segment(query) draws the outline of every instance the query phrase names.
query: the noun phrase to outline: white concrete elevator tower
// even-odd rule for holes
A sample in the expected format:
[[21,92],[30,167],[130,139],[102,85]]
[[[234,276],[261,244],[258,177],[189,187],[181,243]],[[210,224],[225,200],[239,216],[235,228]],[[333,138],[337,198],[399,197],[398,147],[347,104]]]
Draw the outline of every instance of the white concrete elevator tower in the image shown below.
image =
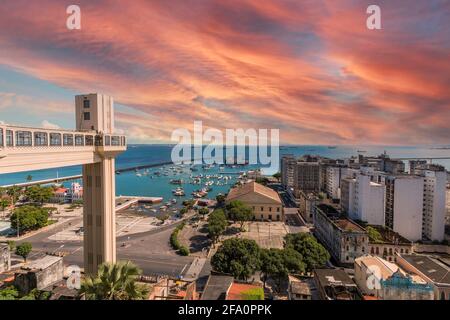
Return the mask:
[[[115,156],[121,151],[99,148],[100,161],[83,165],[84,207],[84,257],[85,273],[91,274],[96,272],[98,266],[104,262],[116,262],[116,249],[115,196]],[[117,143],[113,140],[114,120],[113,99],[108,96],[97,94],[77,95],[75,99],[76,111],[76,130],[95,130],[104,141],[94,141],[97,146],[110,145]]]

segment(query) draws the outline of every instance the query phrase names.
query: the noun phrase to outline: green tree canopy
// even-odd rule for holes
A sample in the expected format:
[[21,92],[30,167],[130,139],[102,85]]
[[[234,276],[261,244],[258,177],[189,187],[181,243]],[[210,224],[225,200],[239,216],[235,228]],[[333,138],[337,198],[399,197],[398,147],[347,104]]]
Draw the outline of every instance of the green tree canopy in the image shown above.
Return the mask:
[[273,248],[269,249],[262,249],[261,256],[261,270],[263,274],[264,284],[265,286],[265,282],[269,276],[278,280],[279,283],[291,273],[303,273],[305,270],[305,266],[302,255],[296,251],[290,248],[284,249],[278,249]]
[[198,212],[199,212],[199,214],[203,215],[207,215],[209,213],[209,209],[207,208],[200,208]]
[[220,206],[223,206],[224,202],[225,204],[226,196],[222,194],[218,194],[216,197],[217,204]]
[[296,234],[290,234],[286,235],[285,240],[286,245],[285,246],[286,249],[292,249],[296,251],[302,255],[303,261],[305,265],[305,269],[309,272],[316,268],[320,268],[325,266],[326,262],[331,258],[328,252],[321,244],[317,242],[316,238],[309,234],[305,233],[298,233]]
[[48,224],[48,209],[32,206],[23,206],[15,209],[13,213],[10,218],[12,229],[18,229],[18,227],[21,232],[25,231],[36,230],[45,226]]
[[260,253],[260,249],[254,240],[236,238],[232,238],[224,241],[222,245],[213,257],[212,256],[211,264],[216,271],[224,273],[230,274],[239,279],[245,280],[253,274],[257,270],[259,270],[261,264]]
[[36,186],[32,186],[27,188],[25,192],[26,197],[31,201],[36,203],[43,204],[44,202],[48,202],[53,195],[53,189],[50,187],[42,187],[38,185]]
[[102,264],[99,268],[96,276],[88,276],[83,282],[81,286],[80,293],[85,294],[87,300],[142,300],[147,298],[149,293],[147,286],[137,283],[137,277],[141,274],[141,270],[136,265],[129,261],[120,261],[114,264],[107,263]]
[[20,243],[22,244],[17,245],[16,249],[15,254],[22,257],[26,263],[26,261],[28,256],[31,252],[32,251],[32,247],[31,243],[27,242]]
[[226,207],[228,218],[234,221],[236,221],[240,222],[240,228],[242,229],[245,222],[248,221],[252,220],[254,218],[254,214],[252,209],[246,205],[241,201],[237,200],[233,201],[231,201]]
[[228,224],[225,213],[222,209],[217,209],[211,213],[208,219],[208,234],[211,239],[215,243],[220,235],[225,231]]

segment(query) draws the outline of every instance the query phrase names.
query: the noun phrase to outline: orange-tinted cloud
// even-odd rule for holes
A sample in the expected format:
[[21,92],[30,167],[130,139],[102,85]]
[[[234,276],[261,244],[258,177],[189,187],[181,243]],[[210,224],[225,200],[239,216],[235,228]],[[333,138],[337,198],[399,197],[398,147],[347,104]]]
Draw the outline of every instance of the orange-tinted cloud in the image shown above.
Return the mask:
[[279,128],[283,143],[310,144],[366,143],[390,144],[447,143],[450,135],[450,70],[449,1],[441,0],[413,3],[409,1],[378,1],[382,11],[382,30],[372,31],[366,29],[366,11],[369,1],[258,1],[254,0],[200,1],[78,1],[82,11],[82,31],[70,31],[65,28],[66,8],[71,1],[45,1],[4,0],[0,9],[0,64],[77,92],[102,92],[113,95],[117,101],[137,112],[120,112],[117,116],[118,125],[141,141],[169,141],[171,130],[181,127],[191,128],[193,120],[203,120],[205,127],[228,128]]

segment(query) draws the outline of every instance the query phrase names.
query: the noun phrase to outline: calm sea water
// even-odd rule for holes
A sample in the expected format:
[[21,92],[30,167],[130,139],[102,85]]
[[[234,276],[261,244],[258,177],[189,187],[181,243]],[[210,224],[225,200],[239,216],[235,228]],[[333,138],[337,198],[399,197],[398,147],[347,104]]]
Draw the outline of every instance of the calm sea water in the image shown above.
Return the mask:
[[[138,176],[134,171],[126,172],[116,175],[116,195],[157,196],[163,196],[165,201],[174,198],[171,191],[178,186],[168,183],[172,179],[182,179],[186,182],[183,186],[186,193],[186,197],[190,198],[193,191],[203,187],[202,185],[192,185],[188,183],[190,174],[198,175],[202,174],[207,175],[223,174],[217,166],[208,170],[204,170],[199,166],[199,172],[190,172],[188,165],[182,173],[176,173],[170,170],[171,165],[167,165],[163,168],[151,168],[148,175]],[[365,150],[365,155],[378,155],[386,151],[392,158],[417,157],[450,157],[450,150],[440,149],[432,149],[428,147],[389,147],[339,146],[332,148],[325,146],[285,146],[280,148],[280,154],[293,154],[298,156],[306,154],[313,154],[333,158],[344,158],[357,155],[358,150]],[[168,145],[129,145],[128,150],[117,157],[116,168],[124,168],[150,164],[155,164],[170,161],[172,146]],[[29,174],[36,180],[55,178],[58,173],[59,177],[80,174],[81,166],[75,166],[64,168],[43,170],[30,172],[0,175],[0,185],[4,185],[25,182]],[[217,194],[227,192],[229,188],[236,180],[238,174],[230,174],[233,178],[225,186],[214,185],[208,197],[212,198]],[[234,173],[245,170],[256,169],[257,165],[226,169],[225,172]],[[435,160],[434,162],[444,165],[450,171],[450,160]],[[168,175],[154,176],[155,171],[166,171]],[[263,173],[270,174],[274,173],[267,170]],[[249,149],[247,147],[244,153],[248,154]]]

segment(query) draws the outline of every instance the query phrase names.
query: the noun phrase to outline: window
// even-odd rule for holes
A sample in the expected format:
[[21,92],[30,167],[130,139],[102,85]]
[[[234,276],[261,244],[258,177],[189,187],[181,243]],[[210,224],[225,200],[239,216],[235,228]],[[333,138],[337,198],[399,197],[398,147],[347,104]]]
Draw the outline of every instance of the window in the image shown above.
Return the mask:
[[0,128],[0,146],[3,146],[3,129]]
[[90,119],[90,112],[84,112],[83,116],[84,114],[84,119],[85,121],[89,121]]
[[28,131],[17,131],[16,134],[16,146],[32,146],[32,133]]
[[84,100],[83,103],[83,107],[86,108],[90,108],[90,100]]
[[86,135],[85,138],[85,145],[88,146],[93,146],[94,144],[94,140],[93,136],[89,135]]
[[280,212],[280,207],[277,207],[277,212]]
[[34,145],[37,146],[47,146],[48,144],[48,134],[43,132],[35,132],[34,135]]
[[61,146],[61,134],[59,133],[50,133],[50,145],[53,146]]
[[120,146],[120,136],[112,136],[111,139],[111,145],[114,146]]
[[264,211],[264,207],[259,208],[262,210],[260,211]]
[[13,136],[13,131],[11,130],[6,130],[6,146],[11,147],[14,145]]
[[280,215],[277,215],[277,221],[280,221]]
[[122,136],[122,146],[125,146],[126,144],[126,137],[124,136]]
[[272,210],[272,207],[269,207],[269,212],[273,211]]
[[83,146],[84,144],[84,136],[82,135],[75,135],[75,145],[78,146]]
[[268,215],[268,219],[271,220],[272,220],[272,215]]
[[105,146],[110,146],[111,144],[111,137],[109,136],[105,136]]
[[73,146],[74,142],[74,136],[71,134],[64,134],[63,137],[63,145],[66,146]]
[[95,138],[95,145],[98,146],[103,146],[103,137],[99,135],[96,135]]

